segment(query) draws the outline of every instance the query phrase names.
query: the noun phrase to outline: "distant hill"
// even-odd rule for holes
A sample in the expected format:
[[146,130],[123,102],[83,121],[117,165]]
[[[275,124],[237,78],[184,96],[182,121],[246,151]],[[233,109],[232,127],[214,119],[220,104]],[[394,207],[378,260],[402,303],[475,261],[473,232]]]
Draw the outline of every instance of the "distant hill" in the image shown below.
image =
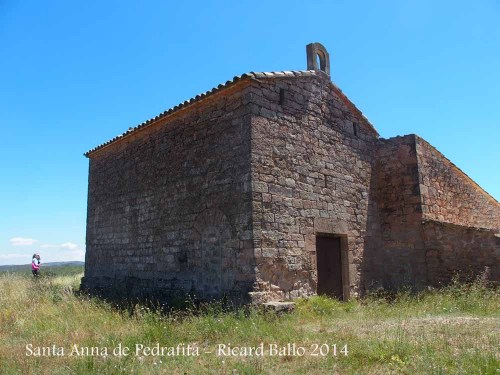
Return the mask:
[[[63,267],[83,267],[85,262],[77,261],[70,261],[68,262],[56,262],[42,263],[42,270],[49,270],[51,271],[58,268]],[[0,272],[18,272],[27,271],[31,272],[31,264],[26,264],[22,265],[6,265],[0,266]]]

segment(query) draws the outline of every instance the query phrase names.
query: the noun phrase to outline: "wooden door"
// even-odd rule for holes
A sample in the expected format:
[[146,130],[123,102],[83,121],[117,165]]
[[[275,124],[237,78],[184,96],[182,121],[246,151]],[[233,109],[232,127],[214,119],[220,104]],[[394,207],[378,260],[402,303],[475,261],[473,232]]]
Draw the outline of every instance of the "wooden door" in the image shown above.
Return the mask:
[[317,293],[330,296],[339,299],[343,299],[342,277],[341,256],[341,245],[340,238],[338,237],[317,236],[316,241],[317,269],[317,275],[318,279],[317,288]]

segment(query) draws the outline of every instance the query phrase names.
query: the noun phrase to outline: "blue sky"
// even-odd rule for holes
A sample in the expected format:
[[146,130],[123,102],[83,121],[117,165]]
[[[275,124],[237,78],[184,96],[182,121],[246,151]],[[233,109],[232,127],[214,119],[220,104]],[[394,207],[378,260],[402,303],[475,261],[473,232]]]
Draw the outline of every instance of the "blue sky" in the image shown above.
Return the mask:
[[305,44],[319,41],[331,52],[331,77],[373,123],[383,137],[415,133],[426,139],[496,198],[500,199],[499,149],[500,130],[500,2],[496,0],[454,1],[401,0],[395,1],[201,1],[177,2],[155,1],[88,1],[84,2],[0,0],[0,124],[3,140],[0,151],[0,264],[20,264],[29,262],[34,251],[39,251],[44,261],[84,259],[88,163],[82,153],[135,125],[201,92],[244,72],[306,69]]

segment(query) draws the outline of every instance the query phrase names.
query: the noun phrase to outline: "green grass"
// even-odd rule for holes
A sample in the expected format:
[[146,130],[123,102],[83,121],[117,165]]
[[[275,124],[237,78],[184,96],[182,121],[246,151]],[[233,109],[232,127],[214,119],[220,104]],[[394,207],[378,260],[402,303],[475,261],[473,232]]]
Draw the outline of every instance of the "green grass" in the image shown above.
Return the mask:
[[[69,272],[65,275],[47,277],[36,280],[22,274],[0,274],[0,374],[168,374],[197,373],[232,374],[287,373],[310,374],[332,373],[351,374],[500,374],[500,291],[485,287],[482,283],[454,284],[445,289],[429,291],[416,295],[403,292],[391,299],[376,295],[344,303],[322,297],[299,300],[294,313],[279,316],[256,309],[227,309],[216,303],[165,315],[140,305],[124,311],[98,299],[74,294],[82,275]],[[223,357],[215,354],[217,344],[237,346],[258,346],[261,342],[267,350],[268,345],[293,343],[306,349],[305,356]],[[176,346],[180,343],[198,345],[200,356],[134,356],[135,344],[153,346],[157,343],[161,346]],[[26,355],[28,343],[39,347],[55,345],[65,348],[65,357],[38,357]],[[108,356],[69,356],[73,344],[83,347],[109,348]],[[120,344],[131,349],[131,355],[124,357],[114,356],[111,350]],[[325,352],[328,345],[330,352],[326,355],[310,356],[316,345]],[[337,344],[337,356],[332,355],[332,344]],[[347,356],[340,352],[345,344],[349,350]]]
[[[81,274],[84,268],[83,266],[75,265],[60,265],[56,266],[44,265],[40,273],[41,276],[47,276],[72,275]],[[22,266],[3,266],[0,269],[0,275],[7,274],[18,274],[28,276],[32,276],[31,265],[24,265]]]

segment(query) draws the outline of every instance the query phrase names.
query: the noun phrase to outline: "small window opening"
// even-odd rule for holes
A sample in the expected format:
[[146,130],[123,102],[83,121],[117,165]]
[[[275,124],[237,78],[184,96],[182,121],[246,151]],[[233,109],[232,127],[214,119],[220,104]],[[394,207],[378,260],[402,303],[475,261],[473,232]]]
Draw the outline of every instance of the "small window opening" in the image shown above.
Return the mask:
[[355,123],[353,123],[353,130],[354,136],[358,137],[358,125]]
[[284,104],[285,100],[285,89],[281,88],[279,94],[279,104],[282,105]]

